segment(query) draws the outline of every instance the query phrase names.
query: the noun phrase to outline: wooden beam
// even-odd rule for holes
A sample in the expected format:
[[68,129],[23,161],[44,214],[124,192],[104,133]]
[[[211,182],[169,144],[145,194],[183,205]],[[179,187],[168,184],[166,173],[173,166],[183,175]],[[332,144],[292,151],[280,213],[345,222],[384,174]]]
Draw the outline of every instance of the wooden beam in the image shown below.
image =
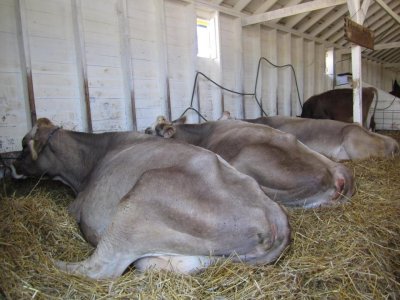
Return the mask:
[[297,5],[286,7],[272,11],[261,14],[249,16],[242,19],[242,26],[246,26],[249,25],[268,21],[276,19],[290,16],[302,13],[321,9],[346,3],[346,0],[316,0],[304,3]]
[[383,0],[374,0],[393,18],[397,23],[399,23],[400,25],[400,16],[395,13]]
[[80,0],[72,0],[71,3],[72,21],[73,25],[75,46],[79,88],[80,93],[80,97],[84,99],[84,103],[81,103],[81,112],[84,130],[90,133],[94,132],[93,131],[89,91],[87,75],[87,68],[83,32],[82,18],[81,11]]
[[384,64],[383,67],[386,68],[400,68],[400,63],[386,63],[388,64]]
[[[332,28],[336,26],[337,27],[340,21],[340,26],[343,28],[344,24],[342,19],[345,14],[348,13],[348,8],[345,6],[340,7],[336,12],[329,14],[323,19],[323,23],[318,26],[317,26],[309,33],[312,35],[317,35],[326,29],[328,26],[333,24]],[[325,31],[322,36],[322,38],[327,35],[329,36],[333,34],[333,32],[335,32],[338,30],[329,29],[327,34]]]
[[378,44],[374,46],[374,49],[377,50],[393,48],[400,48],[400,42],[391,42],[393,43]]
[[37,119],[34,94],[31,63],[30,52],[29,38],[26,21],[27,21],[26,15],[25,0],[18,0],[16,3],[17,29],[17,36],[20,54],[22,82],[24,83],[24,96],[26,103],[26,111],[27,119],[31,126],[35,124]]
[[269,10],[278,0],[268,0],[266,1],[257,8],[254,13],[255,14],[263,13]]
[[[351,54],[352,76],[353,100],[353,122],[359,123],[360,125],[364,125],[362,117],[362,67],[361,46],[357,45],[351,45]],[[360,7],[360,0],[347,0],[350,15],[352,20],[361,25],[363,24],[365,17],[361,12]]]
[[116,8],[118,17],[120,40],[121,63],[122,63],[121,67],[123,76],[123,81],[125,101],[125,110],[127,129],[137,131],[137,123],[135,103],[135,99],[133,77],[133,70],[131,58],[131,50],[129,40],[130,36],[127,11],[127,0],[118,0]]
[[233,9],[240,12],[243,9],[248,5],[251,0],[240,0],[234,5]]

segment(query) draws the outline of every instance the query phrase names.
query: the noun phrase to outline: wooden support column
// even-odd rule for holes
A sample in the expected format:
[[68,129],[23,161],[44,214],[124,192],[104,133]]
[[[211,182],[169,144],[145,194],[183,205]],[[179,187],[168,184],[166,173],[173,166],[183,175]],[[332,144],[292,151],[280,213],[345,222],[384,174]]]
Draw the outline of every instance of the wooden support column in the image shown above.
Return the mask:
[[29,37],[26,22],[26,15],[25,0],[18,0],[16,4],[17,30],[18,45],[20,53],[20,61],[22,78],[25,102],[26,102],[26,114],[28,122],[32,127],[36,122],[37,118],[33,85],[30,52]]
[[121,66],[123,77],[123,82],[125,101],[125,109],[127,129],[137,131],[136,111],[134,90],[133,77],[133,70],[131,58],[131,50],[129,42],[129,38],[130,34],[129,29],[129,23],[127,13],[127,0],[119,0],[117,4],[117,10],[119,25],[120,42],[121,54]]
[[73,20],[72,21],[74,33],[76,55],[77,71],[79,86],[80,95],[81,99],[85,99],[83,104],[81,100],[81,109],[82,123],[84,130],[91,133],[93,132],[89,92],[87,74],[87,69],[85,49],[84,42],[82,21],[80,0],[71,0],[72,16]]
[[[254,92],[256,76],[258,61],[261,56],[261,28],[260,24],[256,24],[244,27],[243,28],[243,37],[242,41],[243,53],[242,51],[244,74],[244,90],[249,93]],[[253,96],[244,96],[244,118],[255,118],[260,116],[260,110]],[[256,94],[258,98],[261,98],[262,74],[261,71],[258,78]]]
[[[278,80],[277,101],[278,115],[288,116],[292,116],[291,105],[291,98],[292,76],[292,70],[288,67],[283,68],[278,68]],[[277,55],[277,64],[281,66],[292,63],[291,60],[291,33],[279,33],[277,36]]]
[[165,15],[165,6],[164,1],[160,1],[156,0],[155,4],[160,24],[159,29],[160,38],[159,47],[160,51],[159,55],[160,59],[160,63],[162,66],[162,75],[165,79],[165,81],[161,83],[162,87],[164,84],[164,100],[165,98],[164,107],[164,116],[165,114],[170,121],[172,117],[171,104],[170,93],[170,89],[169,85],[170,85],[168,74],[169,74],[168,65],[168,48],[167,33],[167,29]]
[[292,81],[291,98],[292,111],[292,116],[296,116],[301,115],[302,109],[302,104],[305,99],[303,99],[304,79],[304,39],[301,37],[292,36],[291,57],[292,63],[296,73],[297,82],[300,96],[298,94],[294,77]]
[[[278,83],[278,69],[265,61],[263,61],[261,66],[262,74],[262,106],[265,112],[269,115],[273,116],[277,115],[278,109],[278,89],[277,91]],[[278,36],[277,30],[267,30],[261,29],[261,52],[263,57],[267,58],[270,62],[274,64],[278,64],[277,42]],[[261,114],[262,117],[262,111]]]
[[[362,74],[361,51],[361,46],[355,45],[351,45],[352,65],[352,74],[353,96],[353,121],[363,125],[362,116]],[[369,4],[370,0],[365,0],[361,10],[360,0],[347,0],[350,15],[352,20],[357,23],[361,25],[363,24]]]

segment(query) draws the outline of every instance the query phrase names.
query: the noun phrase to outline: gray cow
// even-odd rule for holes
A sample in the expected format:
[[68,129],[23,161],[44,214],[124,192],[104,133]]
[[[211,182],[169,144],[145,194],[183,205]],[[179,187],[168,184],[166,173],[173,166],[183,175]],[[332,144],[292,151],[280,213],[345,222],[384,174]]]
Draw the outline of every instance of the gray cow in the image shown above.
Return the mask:
[[310,149],[296,139],[293,135],[279,131],[270,127],[236,120],[225,120],[214,122],[208,122],[200,124],[182,124],[185,120],[177,121],[173,123],[167,122],[164,117],[158,117],[154,127],[146,129],[146,133],[165,137],[169,137],[211,150],[219,155],[240,171],[255,178],[267,195],[272,199],[286,206],[308,208],[345,202],[354,192],[352,175],[346,167],[330,160],[324,156]]
[[248,122],[267,125],[274,128],[294,135],[300,141],[312,149],[336,161],[365,159],[371,157],[390,157],[399,152],[399,144],[393,138],[383,135],[371,132],[356,124],[352,124],[331,120],[321,120],[281,116],[274,116],[270,117],[262,117],[255,119],[244,119]]
[[194,146],[131,132],[121,133],[88,134],[59,129],[46,119],[40,120],[24,138],[22,155],[13,163],[13,173],[16,178],[46,174],[52,178],[61,180],[72,188],[77,196],[68,209],[79,224],[85,238],[96,247],[94,253],[84,261],[71,263],[57,261],[56,266],[65,271],[98,279],[118,277],[132,262],[140,271],[152,267],[188,273],[208,266],[217,259],[233,255],[233,260],[239,260],[254,264],[261,264],[273,261],[280,255],[290,241],[290,230],[287,216],[280,206],[268,198],[252,178],[239,172],[212,152]]

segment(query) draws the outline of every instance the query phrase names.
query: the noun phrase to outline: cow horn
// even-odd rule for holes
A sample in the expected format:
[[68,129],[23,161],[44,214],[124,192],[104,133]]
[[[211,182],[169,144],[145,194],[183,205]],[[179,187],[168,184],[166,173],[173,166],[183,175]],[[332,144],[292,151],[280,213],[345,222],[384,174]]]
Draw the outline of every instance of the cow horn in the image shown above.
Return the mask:
[[36,161],[38,157],[37,150],[36,152],[35,146],[35,142],[33,139],[29,141],[28,144],[30,152],[31,152],[32,160]]

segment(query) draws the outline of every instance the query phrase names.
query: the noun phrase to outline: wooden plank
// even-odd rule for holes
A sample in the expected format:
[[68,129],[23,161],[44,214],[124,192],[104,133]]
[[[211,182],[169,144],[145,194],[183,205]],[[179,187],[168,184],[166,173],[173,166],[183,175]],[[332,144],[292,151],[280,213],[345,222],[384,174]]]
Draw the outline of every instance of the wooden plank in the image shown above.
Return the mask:
[[[288,67],[283,68],[279,68],[278,71],[277,104],[277,115],[292,116],[291,105],[291,98],[292,76],[292,70]],[[283,33],[279,32],[277,36],[277,48],[278,54],[277,65],[284,66],[282,65],[291,64],[291,33]]]
[[32,77],[32,72],[30,52],[29,37],[27,29],[26,21],[27,19],[26,15],[25,0],[18,0],[16,4],[16,8],[17,24],[18,32],[17,36],[19,44],[20,52],[20,58],[21,62],[22,74],[24,86],[24,93],[28,102],[29,112],[27,116],[28,123],[30,122],[32,126],[36,123],[37,118],[35,104],[35,100]]
[[237,11],[241,11],[242,10],[249,4],[251,0],[240,0],[234,5],[233,9]]
[[82,18],[81,11],[80,0],[71,0],[72,10],[72,20],[74,32],[75,46],[79,86],[80,93],[83,100],[83,104],[81,101],[82,124],[86,124],[85,130],[91,133],[93,130],[90,101],[87,72],[87,67],[85,53],[84,39],[83,35]]
[[242,26],[245,26],[253,24],[260,23],[272,20],[290,16],[302,13],[339,5],[346,3],[346,0],[315,0],[313,1],[304,3],[297,5],[286,7],[272,11],[267,12],[262,14],[254,15],[247,17],[242,18]]
[[[259,83],[262,87],[262,93],[260,99],[261,104],[263,109],[267,114],[272,116],[277,115],[278,111],[277,112],[278,86],[278,70],[274,67],[265,61],[262,61],[261,64],[262,79]],[[278,63],[278,51],[277,47],[278,43],[278,30],[267,30],[261,27],[261,52],[262,56],[269,60],[271,63],[276,64]],[[263,115],[260,110],[260,115]]]
[[159,35],[160,38],[158,43],[158,47],[160,50],[160,72],[165,81],[160,83],[162,85],[164,84],[163,90],[164,92],[164,108],[165,106],[164,113],[170,121],[171,119],[171,103],[169,85],[169,80],[168,76],[169,72],[168,65],[168,44],[166,30],[166,18],[165,13],[166,11],[164,1],[156,1],[156,13],[158,17],[160,24],[160,28],[158,29],[162,32]]
[[[258,60],[261,56],[261,26],[259,24],[245,27],[242,28],[243,41],[242,39],[243,46],[243,60],[244,76],[243,80],[244,84],[244,90],[249,93],[254,92],[257,68],[258,66]],[[255,118],[260,116],[260,109],[255,101],[254,96],[244,96],[244,118]],[[260,71],[257,84],[257,89],[256,93],[258,98],[262,97],[261,96],[261,90],[262,74]]]
[[393,11],[383,0],[374,0],[393,18],[397,23],[399,23],[400,25],[400,16]]
[[136,107],[135,100],[135,96],[133,80],[133,70],[131,56],[131,52],[129,40],[130,33],[129,30],[127,12],[127,0],[119,0],[118,2],[117,11],[119,23],[120,44],[121,52],[121,56],[124,91],[125,95],[125,99],[129,99],[129,101],[125,101],[125,110],[127,121],[128,129],[137,131]]
[[296,85],[293,78],[291,98],[292,98],[291,105],[292,103],[292,116],[297,116],[301,114],[302,110],[301,104],[303,100],[304,78],[304,39],[296,37],[292,37],[291,57],[292,63],[296,73],[297,82],[300,95],[298,95]]
[[[362,125],[363,124],[362,119],[362,77],[361,50],[361,46],[356,45],[352,45],[351,50],[352,76],[353,98],[353,121]],[[365,17],[361,12],[360,7],[360,0],[347,0],[350,14],[352,16],[352,20],[362,25]]]
[[358,45],[374,50],[374,35],[372,31],[365,27],[361,25],[360,25],[346,17],[345,20],[345,28],[344,26],[345,33],[345,37],[347,40],[352,42]]
[[388,49],[395,48],[400,48],[400,42],[390,42],[392,43],[379,44],[375,45],[374,48],[376,50]]

